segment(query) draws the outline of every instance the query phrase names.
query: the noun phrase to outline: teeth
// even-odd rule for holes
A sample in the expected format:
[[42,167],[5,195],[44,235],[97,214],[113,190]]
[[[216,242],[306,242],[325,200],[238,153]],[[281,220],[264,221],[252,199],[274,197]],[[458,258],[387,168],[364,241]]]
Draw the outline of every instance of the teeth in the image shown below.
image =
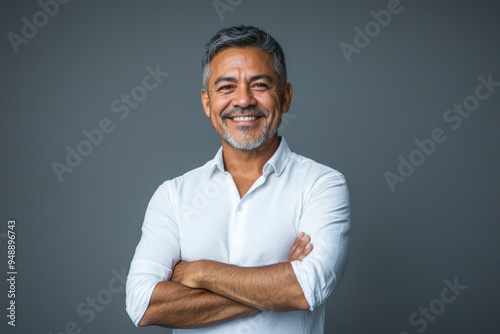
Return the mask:
[[257,117],[253,116],[249,116],[245,117],[234,117],[233,120],[236,121],[248,121],[257,119]]

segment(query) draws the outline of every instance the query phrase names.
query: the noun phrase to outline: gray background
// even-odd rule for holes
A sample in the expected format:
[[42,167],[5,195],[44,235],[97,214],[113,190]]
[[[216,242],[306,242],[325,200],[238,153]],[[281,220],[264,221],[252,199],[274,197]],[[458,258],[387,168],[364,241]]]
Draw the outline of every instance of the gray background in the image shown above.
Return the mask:
[[[1,265],[5,274],[7,219],[17,219],[17,327],[6,326],[7,287],[4,279],[0,285],[2,311],[1,333],[60,333],[73,320],[84,333],[170,333],[164,328],[135,328],[125,312],[125,292],[112,294],[112,299],[92,320],[77,313],[78,304],[105,293],[114,271],[127,271],[138,241],[146,205],[159,184],[201,165],[213,157],[221,143],[203,113],[200,101],[200,61],[203,44],[220,28],[240,23],[257,25],[278,39],[286,53],[290,81],[294,88],[292,107],[281,131],[294,151],[340,170],[346,176],[352,195],[352,246],[349,264],[342,282],[328,301],[326,333],[419,333],[407,318],[440,297],[446,279],[468,287],[431,322],[424,333],[498,333],[499,229],[499,125],[500,87],[454,131],[443,119],[444,111],[474,93],[480,75],[500,82],[499,4],[494,1],[401,1],[403,9],[348,63],[339,46],[342,41],[353,45],[354,29],[374,20],[369,11],[386,9],[388,1],[243,1],[219,17],[211,1],[74,1],[60,6],[59,12],[15,53],[6,35],[11,32],[21,35],[23,15],[33,22],[33,15],[41,9],[36,1],[2,1],[0,14],[2,83],[0,136],[1,148]],[[96,128],[103,117],[111,119],[116,128],[59,183],[51,166],[52,161],[64,162],[67,144],[74,148],[84,138],[81,131]],[[413,140],[429,138],[434,128],[443,128],[448,138],[392,193],[383,175],[385,171],[397,172],[399,154],[406,158],[417,148]],[[124,121],[111,111],[111,102],[141,83],[147,65],[171,73]]]

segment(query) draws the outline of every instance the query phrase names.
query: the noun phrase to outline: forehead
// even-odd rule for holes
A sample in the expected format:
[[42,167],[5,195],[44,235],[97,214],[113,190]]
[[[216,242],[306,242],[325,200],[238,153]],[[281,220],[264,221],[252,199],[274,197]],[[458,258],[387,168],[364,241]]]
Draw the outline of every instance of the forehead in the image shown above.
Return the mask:
[[224,49],[215,55],[210,64],[212,71],[209,81],[215,80],[218,76],[238,76],[247,72],[252,75],[259,74],[266,74],[272,76],[278,76],[274,68],[274,59],[272,55],[263,50],[251,47],[240,48],[230,47],[232,48]]

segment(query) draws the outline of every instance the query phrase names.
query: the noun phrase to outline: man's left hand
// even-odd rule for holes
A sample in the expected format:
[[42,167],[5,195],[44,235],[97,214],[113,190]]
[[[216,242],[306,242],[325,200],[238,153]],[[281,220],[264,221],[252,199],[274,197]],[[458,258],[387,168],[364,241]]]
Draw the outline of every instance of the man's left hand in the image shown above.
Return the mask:
[[170,281],[172,282],[179,283],[191,288],[198,288],[197,283],[196,276],[199,272],[198,267],[198,261],[189,262],[187,261],[179,261],[175,267],[172,274]]

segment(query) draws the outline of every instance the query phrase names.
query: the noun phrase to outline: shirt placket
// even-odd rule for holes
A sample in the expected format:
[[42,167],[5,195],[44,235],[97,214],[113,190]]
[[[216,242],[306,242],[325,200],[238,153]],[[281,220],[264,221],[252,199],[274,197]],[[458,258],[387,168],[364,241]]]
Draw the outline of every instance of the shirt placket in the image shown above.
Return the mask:
[[229,255],[229,263],[237,265],[245,254],[243,247],[245,239],[245,224],[248,216],[247,207],[249,195],[257,188],[264,183],[265,177],[261,176],[255,183],[243,198],[240,199],[240,196],[235,183],[230,174],[228,172],[228,179],[229,185],[232,190],[231,193],[232,207],[230,227],[229,235],[230,239],[229,246],[230,244]]

